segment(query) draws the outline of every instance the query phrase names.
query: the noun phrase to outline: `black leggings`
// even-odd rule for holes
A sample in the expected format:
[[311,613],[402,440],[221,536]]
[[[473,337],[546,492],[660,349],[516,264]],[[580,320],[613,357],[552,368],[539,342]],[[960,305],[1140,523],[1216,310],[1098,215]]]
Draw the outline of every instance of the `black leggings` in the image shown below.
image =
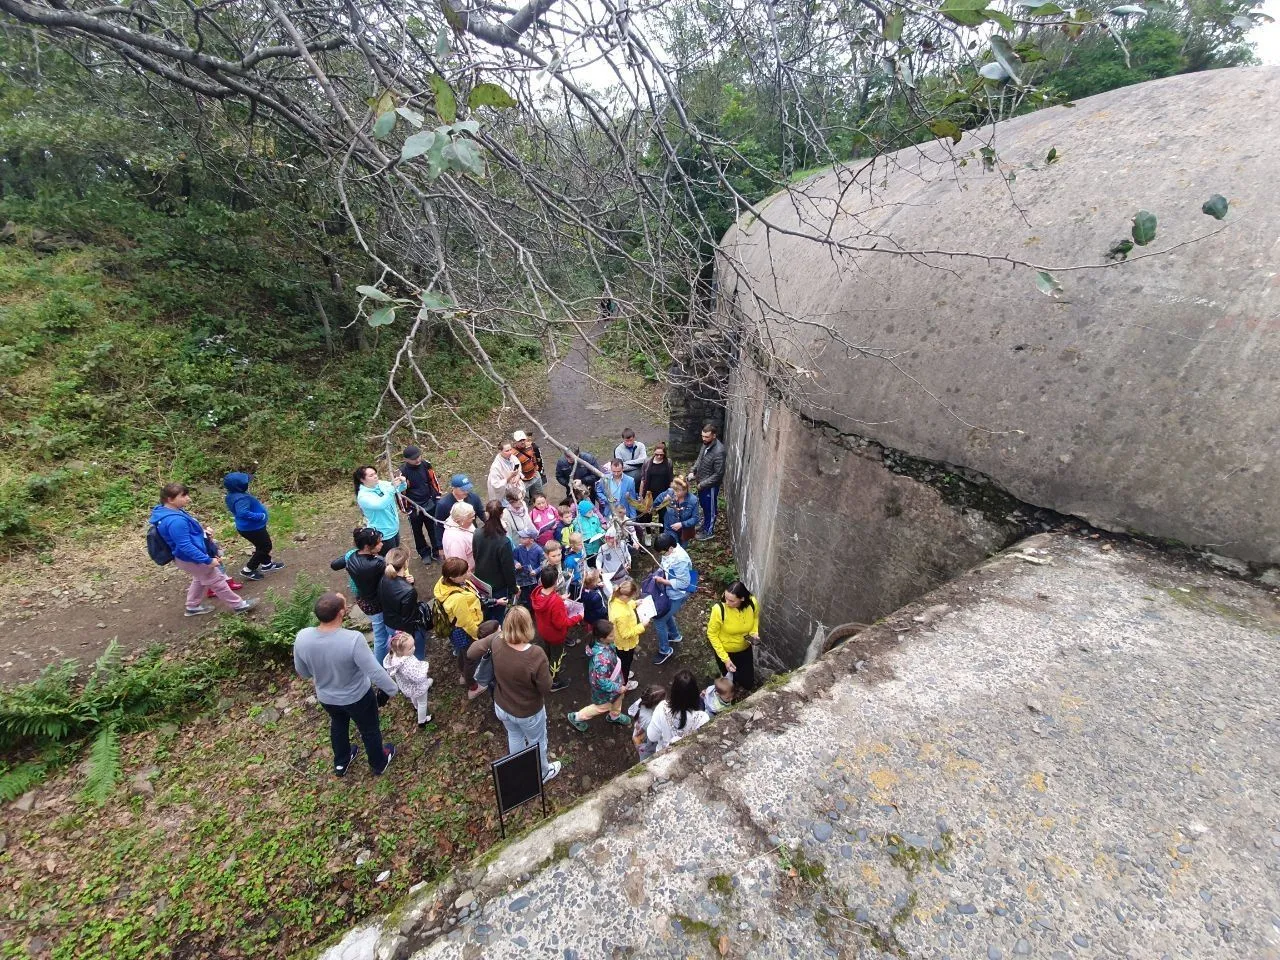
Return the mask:
[[335,766],[347,766],[350,755],[349,725],[353,720],[361,737],[372,769],[378,774],[385,768],[387,760],[383,752],[383,742],[380,728],[376,696],[372,685],[364,696],[354,703],[346,705],[321,704],[330,716],[330,732]]
[[241,536],[254,546],[255,550],[246,564],[244,569],[250,571],[256,571],[261,564],[270,562],[273,543],[265,526],[263,529],[254,531],[239,531]]
[[618,650],[617,655],[621,664],[621,671],[622,683],[624,687],[627,683],[635,653],[635,648],[628,650]]
[[[749,646],[741,651],[730,653],[729,657],[736,669],[733,675],[734,685],[750,692],[756,688],[756,681],[754,669],[753,647]],[[722,675],[728,675],[727,664],[723,661],[719,661]]]

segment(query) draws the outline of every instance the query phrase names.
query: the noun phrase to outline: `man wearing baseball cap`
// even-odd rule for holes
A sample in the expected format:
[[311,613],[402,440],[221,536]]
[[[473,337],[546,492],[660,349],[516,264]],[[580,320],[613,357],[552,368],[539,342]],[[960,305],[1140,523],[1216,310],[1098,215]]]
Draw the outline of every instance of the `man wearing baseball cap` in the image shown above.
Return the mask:
[[402,507],[408,512],[416,549],[421,560],[424,564],[434,562],[440,549],[441,528],[433,519],[436,505],[442,494],[431,463],[422,458],[420,447],[409,445],[403,451],[404,460],[401,472],[408,484],[402,495]]
[[443,527],[455,503],[465,501],[473,507],[478,522],[482,522],[486,517],[484,506],[478,495],[473,492],[473,484],[466,474],[454,474],[449,481],[450,491],[441,497],[435,507],[434,515],[438,523],[433,525],[439,532],[436,536],[442,536]]
[[546,480],[545,470],[539,448],[523,430],[516,430],[513,434],[514,452],[520,464],[522,479],[525,485],[527,501],[531,504],[536,496],[543,493]]

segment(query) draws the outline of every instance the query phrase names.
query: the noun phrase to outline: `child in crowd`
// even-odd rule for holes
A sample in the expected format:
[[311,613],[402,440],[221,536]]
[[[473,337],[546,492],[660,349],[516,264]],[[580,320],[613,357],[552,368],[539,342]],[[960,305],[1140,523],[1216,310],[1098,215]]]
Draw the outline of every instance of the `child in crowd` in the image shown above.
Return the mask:
[[[582,620],[579,612],[571,612],[566,601],[556,589],[557,571],[544,564],[539,585],[532,591],[530,603],[533,613],[537,633],[548,647],[548,659],[555,665],[563,655],[563,647],[576,645],[576,640],[568,643],[568,630]],[[557,670],[551,688],[553,692],[566,688],[569,683],[561,671]],[[580,612],[581,604],[573,604]]]
[[571,582],[570,595],[575,599],[579,599],[582,587],[582,580],[587,566],[587,556],[582,535],[575,531],[570,534],[570,541],[569,548],[564,557],[563,567]]
[[559,518],[559,513],[554,507],[550,506],[545,495],[540,493],[534,497],[530,515],[537,533],[536,542],[545,549],[548,542],[554,538]]
[[607,601],[601,586],[601,575],[599,570],[588,568],[583,575],[582,591],[579,599],[584,609],[584,620],[589,625],[591,633],[595,634],[595,625],[599,622],[608,620],[608,612]]
[[604,528],[599,515],[589,501],[581,501],[578,505],[576,518],[573,523],[573,529],[580,538],[584,545],[586,556],[589,560],[594,560],[604,542]]
[[567,719],[573,727],[581,732],[588,731],[588,720],[603,713],[608,713],[608,722],[623,726],[629,726],[633,719],[622,711],[625,680],[622,674],[622,665],[613,643],[613,625],[607,620],[601,620],[593,625],[597,640],[590,649],[589,679],[592,701],[590,705],[567,714]]
[[655,753],[660,753],[674,743],[705,725],[711,719],[702,708],[701,697],[697,682],[689,670],[681,670],[673,677],[667,697],[654,709],[652,718],[646,728],[646,738],[653,744]]
[[233,472],[224,477],[223,484],[227,492],[224,503],[233,515],[237,532],[254,547],[254,552],[239,573],[247,580],[261,580],[263,573],[276,571],[283,568],[285,564],[271,559],[273,544],[267,528],[269,518],[268,511],[258,499],[247,492],[252,477],[247,473]]
[[655,746],[647,739],[646,732],[648,725],[652,719],[654,711],[667,695],[666,689],[659,685],[649,685],[629,708],[628,713],[633,719],[633,739],[640,761],[646,760],[655,753]]
[[545,551],[544,568],[551,567],[556,570],[557,576],[555,589],[563,597],[567,598],[572,580],[563,568],[563,551],[558,541],[552,540],[547,544]]
[[554,537],[564,550],[569,550],[569,539],[573,531],[573,522],[576,512],[576,503],[571,498],[567,498],[560,503],[558,510],[558,521],[555,528]]
[[633,690],[638,686],[631,669],[635,650],[647,624],[641,620],[636,611],[638,604],[638,587],[634,580],[624,579],[616,588],[608,606],[608,618],[614,627],[615,646],[622,661],[627,690]]
[[721,712],[725,711],[736,700],[736,691],[734,683],[730,677],[724,676],[718,678],[702,692],[703,709],[712,717]]
[[432,719],[428,704],[428,693],[435,680],[429,676],[429,663],[425,660],[419,660],[415,655],[415,636],[403,631],[396,631],[390,638],[388,651],[382,665],[405,697],[411,701],[416,709],[418,729],[423,729]]
[[520,535],[526,529],[532,537],[536,537],[536,531],[530,511],[523,498],[514,490],[508,489],[505,500],[502,522],[513,550],[519,545]]
[[598,555],[597,566],[602,571],[606,585],[615,586],[628,577],[631,565],[631,555],[628,545],[618,532],[615,526],[611,524],[606,530],[604,544]]
[[512,552],[515,569],[516,582],[519,589],[520,603],[527,607],[530,601],[530,596],[534,587],[538,584],[541,571],[547,555],[536,541],[533,530],[525,529],[520,531],[518,544]]

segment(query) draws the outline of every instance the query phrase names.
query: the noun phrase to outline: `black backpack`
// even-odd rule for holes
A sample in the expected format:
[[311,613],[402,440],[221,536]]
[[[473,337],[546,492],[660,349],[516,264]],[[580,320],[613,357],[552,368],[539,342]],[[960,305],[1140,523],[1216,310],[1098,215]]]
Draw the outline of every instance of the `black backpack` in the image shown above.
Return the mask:
[[171,547],[161,534],[157,524],[153,522],[148,525],[146,537],[146,548],[149,556],[157,565],[164,566],[173,561],[174,557]]

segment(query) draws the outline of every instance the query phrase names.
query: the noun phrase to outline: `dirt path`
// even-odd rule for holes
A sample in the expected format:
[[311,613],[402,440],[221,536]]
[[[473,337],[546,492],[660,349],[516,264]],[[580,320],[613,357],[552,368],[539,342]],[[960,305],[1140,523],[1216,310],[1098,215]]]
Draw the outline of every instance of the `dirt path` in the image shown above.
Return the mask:
[[[10,565],[0,586],[0,685],[33,680],[46,666],[69,658],[92,663],[114,638],[129,653],[156,643],[171,645],[199,643],[216,631],[215,617],[184,617],[185,576],[175,567],[157,568],[147,559],[138,534],[128,530],[87,557],[82,551],[56,550],[48,566],[31,559]],[[653,408],[660,401],[656,388],[633,377],[620,378],[608,372],[579,339],[568,354],[551,368],[546,399],[534,412],[554,435],[603,457],[610,456],[623,428],[631,425],[646,443],[666,436],[666,427],[628,399],[628,391]],[[345,587],[345,576],[329,570],[329,561],[349,547],[350,530],[360,515],[343,490],[338,490],[321,499],[309,515],[299,520],[293,536],[277,537],[276,556],[288,565],[285,570],[246,586],[241,595],[264,601],[255,618],[269,617],[268,589],[288,590],[301,572],[337,590]],[[223,519],[223,505],[216,501],[193,503],[193,512],[206,522]],[[490,455],[478,450],[463,462],[480,486]],[[249,550],[244,540],[227,540],[230,571],[240,568]],[[522,424],[487,424],[494,440]],[[547,472],[552,477],[556,457],[548,453]],[[552,479],[551,492],[561,492]]]

